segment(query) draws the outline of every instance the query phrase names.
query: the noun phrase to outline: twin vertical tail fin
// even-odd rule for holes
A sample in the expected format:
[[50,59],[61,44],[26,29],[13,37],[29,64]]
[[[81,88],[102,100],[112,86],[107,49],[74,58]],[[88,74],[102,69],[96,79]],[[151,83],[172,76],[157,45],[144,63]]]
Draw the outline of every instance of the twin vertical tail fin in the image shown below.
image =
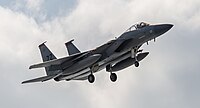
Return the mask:
[[[55,56],[48,48],[45,44],[47,42],[45,42],[41,44],[40,43],[39,47],[41,54],[43,62],[49,61],[50,60],[57,59]],[[49,68],[50,70],[50,65],[49,67],[45,67],[46,73],[48,75],[53,75],[54,73],[54,71],[50,71]]]
[[74,40],[74,39],[66,43],[65,44],[66,47],[69,55],[71,55],[75,54],[80,53],[79,49],[72,43]]
[[[51,60],[57,59],[55,56],[49,49],[45,44],[47,42],[45,42],[41,44],[40,43],[39,47],[41,54],[43,62],[45,62]],[[74,40],[72,40],[66,43],[65,44],[67,48],[69,56],[70,55],[71,55],[75,54],[80,53],[80,52],[76,46],[72,43]],[[52,68],[54,67],[49,66],[47,67],[45,67],[46,73],[48,75],[53,75],[58,73],[56,71],[52,71]]]

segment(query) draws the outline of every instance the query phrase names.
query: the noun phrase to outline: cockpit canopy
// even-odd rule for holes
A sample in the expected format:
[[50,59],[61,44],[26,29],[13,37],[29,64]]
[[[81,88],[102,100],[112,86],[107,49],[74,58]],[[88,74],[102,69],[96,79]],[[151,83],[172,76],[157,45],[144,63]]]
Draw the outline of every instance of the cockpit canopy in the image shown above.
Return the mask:
[[134,25],[133,25],[128,29],[125,31],[127,32],[140,29],[144,27],[151,25],[144,22],[139,22],[141,23],[138,23]]

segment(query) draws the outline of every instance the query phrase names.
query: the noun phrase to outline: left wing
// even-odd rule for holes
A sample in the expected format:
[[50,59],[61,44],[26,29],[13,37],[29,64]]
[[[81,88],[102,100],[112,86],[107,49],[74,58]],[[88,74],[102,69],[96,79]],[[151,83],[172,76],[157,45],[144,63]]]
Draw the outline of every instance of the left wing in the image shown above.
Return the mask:
[[22,84],[26,83],[39,82],[43,82],[48,80],[53,79],[61,75],[63,73],[60,73],[56,75],[51,75],[37,78],[25,81],[22,82]]
[[29,69],[38,68],[51,66],[55,65],[59,65],[63,63],[64,62],[71,60],[75,60],[75,59],[83,56],[88,53],[78,53],[80,54],[75,54],[70,56],[58,59],[56,59],[48,61],[42,63],[36,64],[30,66]]

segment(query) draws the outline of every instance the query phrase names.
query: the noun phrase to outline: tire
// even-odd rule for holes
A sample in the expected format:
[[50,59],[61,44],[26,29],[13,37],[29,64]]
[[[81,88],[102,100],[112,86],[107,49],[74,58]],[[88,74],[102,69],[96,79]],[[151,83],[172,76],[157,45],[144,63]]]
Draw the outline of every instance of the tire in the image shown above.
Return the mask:
[[116,73],[111,73],[110,78],[111,81],[114,82],[117,80],[117,76]]
[[90,74],[88,77],[88,81],[91,83],[93,83],[95,80],[95,78],[93,74]]
[[137,60],[135,63],[135,67],[139,67],[139,62]]

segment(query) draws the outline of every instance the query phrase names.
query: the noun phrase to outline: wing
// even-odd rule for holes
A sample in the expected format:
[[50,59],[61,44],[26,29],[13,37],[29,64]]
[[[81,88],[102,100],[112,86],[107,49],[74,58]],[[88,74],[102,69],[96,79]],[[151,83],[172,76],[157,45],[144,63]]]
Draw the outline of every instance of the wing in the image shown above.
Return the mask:
[[114,40],[107,49],[106,52],[108,55],[109,55],[116,51],[117,48],[121,46],[120,45],[126,40],[124,39],[116,39],[118,40]]
[[53,79],[57,77],[63,73],[60,73],[56,75],[51,75],[37,78],[25,81],[22,82],[22,84],[36,82],[43,82],[48,80]]
[[95,53],[100,53],[104,52],[108,55],[114,54],[113,53],[114,51],[115,53],[118,48],[119,46],[120,48],[121,44],[122,44],[127,40],[125,39],[113,39],[115,40],[111,40],[104,44],[100,46],[95,49],[94,48]]
[[128,39],[121,38],[114,40],[113,41],[108,47],[107,46],[106,52],[109,56],[110,55],[114,53],[115,52],[120,52],[124,50],[125,50],[131,46],[136,46],[134,47],[138,46],[137,43],[137,41],[136,40],[131,38],[132,39]]
[[55,65],[59,65],[63,63],[64,62],[72,60],[73,61],[87,54],[87,52],[83,52],[85,53],[80,53],[76,54],[66,57],[58,59],[56,59],[48,61],[42,63],[36,64],[30,66],[29,69],[38,68],[51,66]]

